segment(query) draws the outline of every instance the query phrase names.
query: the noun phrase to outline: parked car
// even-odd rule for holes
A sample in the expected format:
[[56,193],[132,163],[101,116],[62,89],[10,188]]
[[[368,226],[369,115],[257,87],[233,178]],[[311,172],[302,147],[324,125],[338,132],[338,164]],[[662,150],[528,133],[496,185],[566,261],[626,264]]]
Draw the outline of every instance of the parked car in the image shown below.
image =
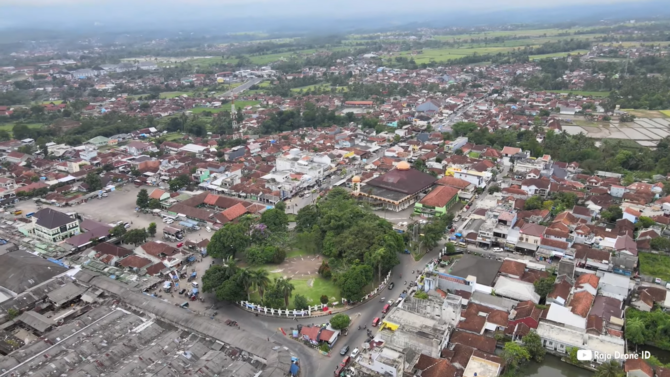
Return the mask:
[[354,348],[354,349],[351,353],[350,357],[354,358],[355,357],[360,353],[359,349],[358,348]]
[[391,282],[388,287],[389,290],[392,290],[394,288],[394,284],[395,283]]
[[502,252],[503,250],[502,248],[498,247],[494,247],[492,250],[495,252]]
[[345,355],[349,352],[350,347],[347,345],[346,345],[341,349],[340,354],[340,355],[344,356]]
[[183,289],[178,292],[179,295],[183,295],[186,291],[186,289]]

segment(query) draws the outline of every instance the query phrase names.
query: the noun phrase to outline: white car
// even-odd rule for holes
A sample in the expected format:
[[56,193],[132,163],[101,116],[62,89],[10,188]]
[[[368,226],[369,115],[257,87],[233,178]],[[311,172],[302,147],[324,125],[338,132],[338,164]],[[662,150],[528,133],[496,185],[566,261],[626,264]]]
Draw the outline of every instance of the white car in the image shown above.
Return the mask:
[[351,358],[355,358],[359,353],[360,352],[358,348],[353,348],[355,349],[351,352],[350,356]]
[[499,247],[495,247],[491,249],[495,252],[502,252],[503,250],[503,249]]

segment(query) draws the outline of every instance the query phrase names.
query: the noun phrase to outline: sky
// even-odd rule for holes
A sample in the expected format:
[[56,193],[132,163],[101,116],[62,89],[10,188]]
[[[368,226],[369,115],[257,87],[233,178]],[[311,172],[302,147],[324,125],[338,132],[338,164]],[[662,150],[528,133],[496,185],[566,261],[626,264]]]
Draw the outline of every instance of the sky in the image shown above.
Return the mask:
[[471,14],[482,12],[509,11],[521,8],[526,10],[558,7],[580,9],[598,7],[605,9],[625,3],[632,5],[643,5],[651,0],[468,0],[413,0],[409,1],[391,0],[0,0],[0,25],[31,25],[60,24],[64,26],[73,23],[90,22],[103,22],[134,23],[138,22],[155,23],[161,21],[177,22],[188,20],[222,20],[238,18],[271,19],[309,17],[332,19],[394,16],[400,21],[411,18],[414,22],[420,17],[435,17],[443,14],[454,18],[460,12]]

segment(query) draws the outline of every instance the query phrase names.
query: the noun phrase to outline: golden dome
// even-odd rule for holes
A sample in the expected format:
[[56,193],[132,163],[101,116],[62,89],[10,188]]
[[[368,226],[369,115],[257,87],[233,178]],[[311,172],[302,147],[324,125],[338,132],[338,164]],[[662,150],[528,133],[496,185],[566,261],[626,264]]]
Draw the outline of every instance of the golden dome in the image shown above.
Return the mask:
[[352,183],[359,183],[361,182],[361,178],[358,176],[354,176],[352,179]]
[[411,167],[409,163],[405,161],[401,161],[396,165],[396,169],[401,170],[409,170]]

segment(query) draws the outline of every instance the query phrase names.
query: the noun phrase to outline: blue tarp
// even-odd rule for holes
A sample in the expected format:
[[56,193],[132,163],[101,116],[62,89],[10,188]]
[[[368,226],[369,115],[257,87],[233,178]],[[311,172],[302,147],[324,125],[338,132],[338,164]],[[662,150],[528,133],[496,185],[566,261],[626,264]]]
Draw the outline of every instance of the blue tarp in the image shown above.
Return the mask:
[[192,294],[195,295],[199,293],[197,292],[199,292],[197,288],[193,288],[192,290]]
[[65,268],[68,268],[62,261],[54,259],[55,258],[47,258],[47,260],[61,266]]
[[455,236],[458,237],[462,237],[462,234],[460,233],[456,233]]
[[299,372],[299,366],[296,364],[292,364],[291,369],[290,367],[290,372],[293,376],[297,376]]
[[192,277],[196,277],[197,276],[197,272],[194,271],[190,276]]

